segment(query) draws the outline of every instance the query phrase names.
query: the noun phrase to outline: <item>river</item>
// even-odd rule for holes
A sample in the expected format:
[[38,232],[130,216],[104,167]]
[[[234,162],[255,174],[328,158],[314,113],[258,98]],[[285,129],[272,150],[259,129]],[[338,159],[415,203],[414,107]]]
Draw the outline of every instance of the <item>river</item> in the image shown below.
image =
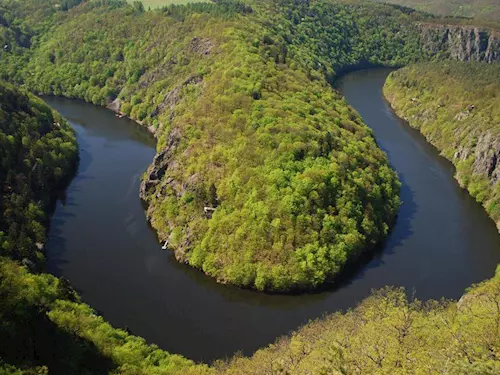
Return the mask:
[[389,69],[375,69],[347,74],[337,86],[373,130],[379,145],[388,155],[391,164],[398,172],[403,184],[401,196],[403,203],[395,227],[381,249],[344,280],[320,292],[296,296],[263,294],[218,284],[198,271],[177,263],[170,252],[162,251],[154,232],[148,225],[138,193],[140,177],[152,161],[155,151],[155,141],[145,129],[125,118],[119,119],[110,111],[81,102],[56,98],[45,98],[47,103],[64,115],[76,131],[81,153],[79,172],[67,190],[65,199],[58,202],[52,222],[47,244],[49,272],[67,277],[83,299],[115,326],[125,328],[168,351],[199,361],[209,361],[230,356],[239,350],[247,355],[305,323],[326,313],[351,308],[370,293],[370,289],[387,285],[404,286],[412,294],[421,299],[440,298],[459,298],[467,286],[492,276],[500,258],[500,237],[495,226],[480,206],[453,179],[454,168],[421,135],[395,116],[384,99],[381,90]]

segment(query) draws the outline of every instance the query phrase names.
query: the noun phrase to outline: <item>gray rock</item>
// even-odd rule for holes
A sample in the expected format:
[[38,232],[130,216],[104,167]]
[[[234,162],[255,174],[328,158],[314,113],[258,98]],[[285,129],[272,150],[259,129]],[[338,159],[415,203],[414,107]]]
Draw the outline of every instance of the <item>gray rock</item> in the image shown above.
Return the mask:
[[[147,200],[149,195],[153,192],[155,187],[160,183],[168,168],[171,167],[172,160],[181,138],[179,129],[175,128],[168,134],[167,143],[165,149],[157,154],[154,158],[152,165],[151,164],[146,173],[146,177],[142,180],[140,190],[140,196],[142,200]],[[166,179],[165,183],[174,183],[173,179]]]
[[491,183],[494,184],[499,180],[500,174],[500,141],[489,133],[484,134],[479,137],[475,150],[475,160],[473,166],[473,172],[479,174],[486,174]]
[[432,55],[444,55],[443,57],[451,58],[461,61],[480,61],[491,62],[500,60],[500,37],[494,30],[469,26],[457,25],[419,24],[421,40],[424,51]]

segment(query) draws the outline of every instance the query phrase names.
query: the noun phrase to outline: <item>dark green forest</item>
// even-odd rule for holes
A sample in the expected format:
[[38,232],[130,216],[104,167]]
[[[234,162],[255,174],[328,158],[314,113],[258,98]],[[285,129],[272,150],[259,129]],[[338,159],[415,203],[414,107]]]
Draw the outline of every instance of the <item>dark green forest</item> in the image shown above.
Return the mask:
[[45,242],[45,226],[48,219],[46,215],[50,208],[54,193],[64,185],[74,168],[77,150],[76,141],[72,131],[62,117],[53,111],[40,100],[29,94],[17,92],[12,86],[2,82],[0,89],[0,204],[0,255],[27,262],[36,265],[43,257],[38,248]]
[[500,340],[499,276],[471,288],[458,304],[452,301],[422,303],[408,299],[402,290],[389,288],[374,294],[352,311],[313,322],[249,358],[237,357],[208,366],[196,363],[146,344],[144,340],[112,327],[78,298],[67,281],[39,272],[43,264],[43,243],[54,192],[65,185],[74,170],[77,152],[73,134],[64,120],[28,92],[78,98],[115,110],[150,128],[158,140],[158,155],[144,177],[141,192],[151,224],[179,259],[224,283],[266,291],[286,291],[315,288],[341,272],[344,266],[382,241],[388,233],[399,209],[399,180],[362,119],[331,86],[337,77],[349,70],[372,66],[399,67],[453,56],[453,51],[438,49],[420,27],[430,17],[410,9],[362,1],[248,0],[170,6],[147,12],[141,4],[115,0],[46,2],[41,0],[5,0],[0,5],[0,78],[12,83],[0,83],[1,196],[0,241],[2,248],[0,267],[0,374],[246,374],[394,374],[419,373],[492,374],[499,373]]

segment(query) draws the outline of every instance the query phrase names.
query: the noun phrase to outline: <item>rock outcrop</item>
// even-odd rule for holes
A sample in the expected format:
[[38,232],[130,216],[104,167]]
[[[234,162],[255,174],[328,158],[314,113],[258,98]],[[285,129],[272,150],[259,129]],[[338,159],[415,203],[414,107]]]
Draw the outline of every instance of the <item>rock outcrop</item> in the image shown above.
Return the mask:
[[[165,148],[155,156],[153,162],[149,167],[144,178],[141,183],[140,190],[140,198],[146,202],[150,193],[151,194],[154,189],[161,181],[167,170],[171,165],[176,150],[181,138],[180,133],[178,129],[173,129],[169,134]],[[166,182],[167,184],[169,179],[168,178]]]
[[421,41],[424,51],[432,55],[436,55],[461,61],[480,61],[491,62],[500,60],[500,32],[490,29],[470,26],[456,25],[420,24],[419,26],[421,33]]
[[189,45],[189,50],[192,52],[197,53],[201,55],[206,56],[210,54],[214,46],[215,45],[213,41],[207,38],[198,37],[194,37],[191,41]]
[[479,174],[486,174],[491,184],[496,184],[500,177],[500,140],[493,136],[488,131],[488,133],[481,135],[478,140],[475,150],[475,160],[473,166],[474,173]]
[[183,88],[189,85],[200,85],[203,81],[203,77],[200,75],[193,75],[187,79],[180,85],[177,86],[170,91],[166,93],[162,101],[153,111],[150,116],[153,118],[159,116],[162,112],[167,111],[169,112],[169,122],[175,117],[175,108],[177,104],[181,101],[181,94]]
[[[153,162],[149,167],[141,183],[140,190],[140,198],[147,202],[153,198],[159,199],[169,194],[174,194],[179,200],[189,187],[196,183],[196,175],[194,175],[184,184],[170,176],[165,177],[167,171],[175,169],[176,165],[174,158],[181,139],[181,134],[179,129],[175,128],[169,133],[165,148],[155,156]],[[186,254],[191,245],[190,228],[186,228],[182,241],[173,248],[176,259],[180,262],[186,262]],[[166,241],[171,242],[171,234],[165,234],[158,233],[161,241]],[[149,205],[146,214],[148,220],[151,220],[154,207]]]

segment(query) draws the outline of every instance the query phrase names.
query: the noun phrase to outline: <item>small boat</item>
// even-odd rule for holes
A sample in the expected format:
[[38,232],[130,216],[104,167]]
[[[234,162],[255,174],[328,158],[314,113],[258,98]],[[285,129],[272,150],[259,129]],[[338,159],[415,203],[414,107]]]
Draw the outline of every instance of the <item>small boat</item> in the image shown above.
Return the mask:
[[165,241],[164,245],[162,246],[162,250],[167,250],[168,246],[168,241],[169,240]]

